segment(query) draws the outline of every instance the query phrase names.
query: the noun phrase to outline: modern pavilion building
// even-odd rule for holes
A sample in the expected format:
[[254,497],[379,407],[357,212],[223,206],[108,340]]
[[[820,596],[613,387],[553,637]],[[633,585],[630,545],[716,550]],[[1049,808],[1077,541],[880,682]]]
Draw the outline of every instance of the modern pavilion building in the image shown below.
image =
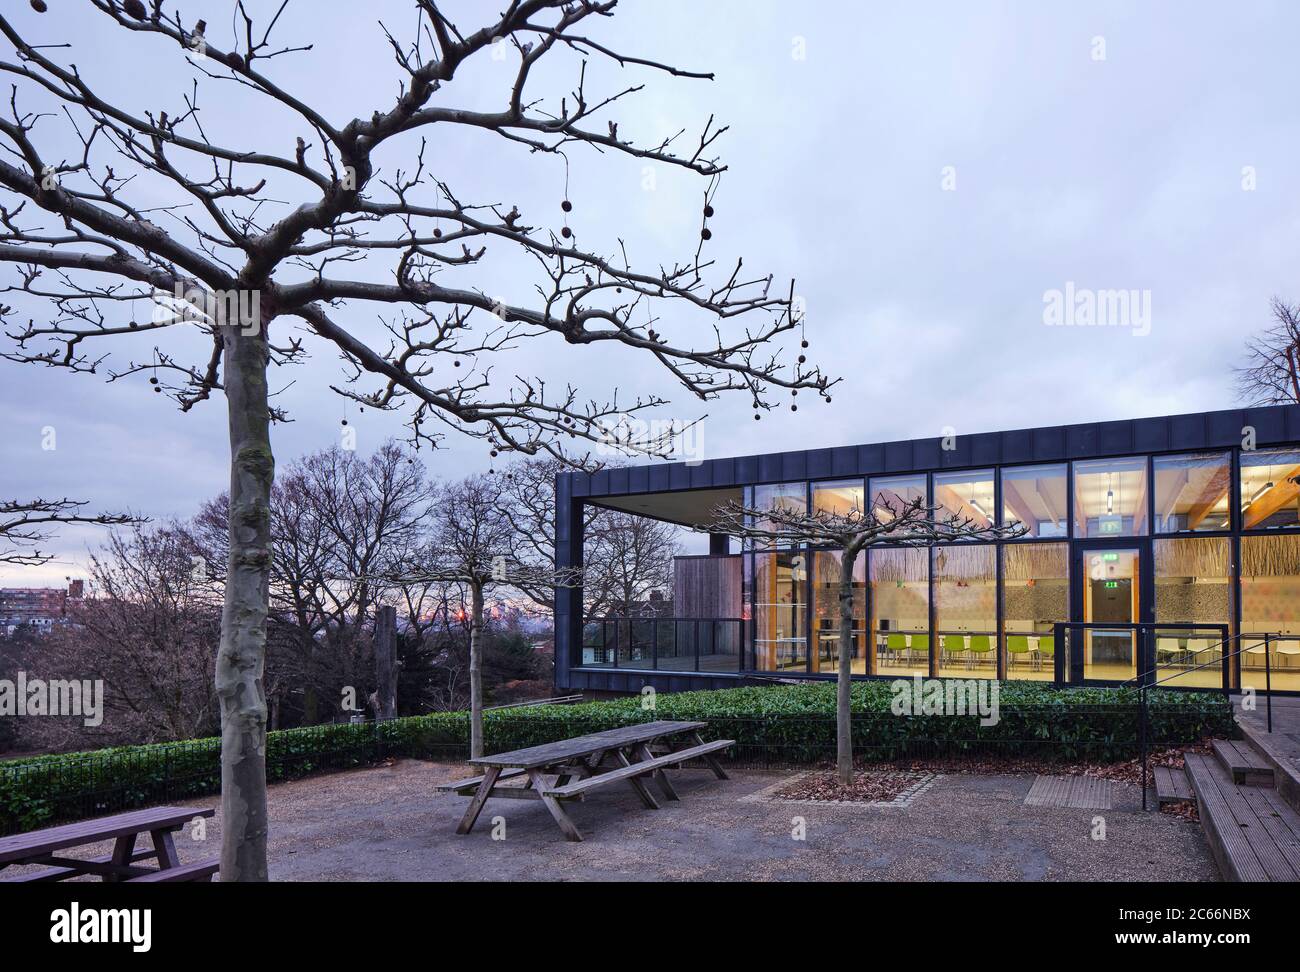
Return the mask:
[[[1278,406],[877,444],[562,474],[557,478],[557,566],[582,564],[584,506],[593,505],[701,528],[723,502],[843,511],[918,498],[981,524],[1022,522],[1025,536],[992,545],[963,541],[920,547],[874,547],[856,562],[854,673],[863,678],[919,675],[1043,680],[1068,685],[1143,681],[1179,687],[1259,688],[1300,692],[1300,406]],[[742,549],[732,537],[711,535],[709,555],[676,558],[671,603],[630,617],[585,617],[580,588],[557,593],[555,649],[558,688],[634,692],[649,684],[665,691],[728,687],[761,679],[832,679],[838,660],[839,551],[820,548]]]

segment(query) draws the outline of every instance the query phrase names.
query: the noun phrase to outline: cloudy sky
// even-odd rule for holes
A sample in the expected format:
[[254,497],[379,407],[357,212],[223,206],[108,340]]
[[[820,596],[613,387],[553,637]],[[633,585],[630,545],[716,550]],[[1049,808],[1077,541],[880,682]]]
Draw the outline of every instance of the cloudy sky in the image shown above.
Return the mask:
[[[730,167],[717,194],[711,255],[795,284],[806,304],[811,359],[842,381],[829,405],[808,400],[796,414],[783,407],[755,423],[747,399],[703,403],[683,397],[653,360],[539,339],[501,358],[492,375],[504,387],[516,375],[575,382],[590,396],[657,394],[673,399],[663,418],[707,416],[701,444],[707,457],[890,439],[1203,410],[1234,405],[1232,373],[1246,335],[1266,324],[1270,295],[1300,299],[1296,274],[1300,221],[1300,113],[1294,40],[1300,32],[1300,6],[1285,2],[974,2],[928,3],[624,0],[614,17],[588,26],[592,36],[614,49],[716,75],[706,82],[591,64],[588,95],[645,82],[645,91],[618,103],[619,130],[643,144],[683,127],[695,132],[711,115],[730,127],[717,146]],[[0,361],[0,497],[70,496],[159,518],[185,516],[225,486],[227,459],[223,401],[181,415],[140,376],[118,382]],[[80,0],[51,0],[43,17],[10,0],[3,15],[34,41],[73,45],[57,54],[135,114],[165,108],[175,115],[196,77],[205,129],[219,142],[288,154],[299,131],[288,117],[202,74],[156,40],[121,35]],[[272,61],[263,71],[337,123],[391,105],[400,79],[378,21],[400,36],[415,22],[407,0],[294,0],[276,31],[285,46],[315,45]],[[648,189],[642,163],[579,149],[570,153],[571,223],[583,245],[608,253],[624,238],[635,262],[652,269],[694,252],[703,180],[663,168]],[[532,223],[560,227],[566,175],[561,159],[536,156],[484,133],[430,131],[426,160],[464,199],[517,205]],[[340,376],[336,353],[314,344],[312,361],[272,378],[293,421],[273,431],[279,464],[339,442],[340,420],[348,418],[363,452],[402,430],[396,417],[360,413],[328,389]],[[1083,291],[1133,290],[1149,301],[1149,327],[1047,327],[1043,295],[1069,284]],[[484,55],[437,96],[440,103],[479,108],[502,105],[514,67]],[[37,586],[80,573],[95,531],[67,529],[52,547],[61,559],[43,569],[0,569],[0,585]],[[502,260],[452,282],[525,303],[537,279],[525,265]],[[428,463],[444,477],[488,468],[485,445],[453,438]],[[566,53],[535,78],[534,97],[559,97],[572,89],[580,62]],[[205,17],[213,44],[229,45],[230,2],[184,2],[187,20]],[[73,154],[66,122],[52,116],[34,134],[46,157]],[[177,201],[145,178],[130,190],[143,208]],[[267,188],[281,210],[309,199],[299,182]],[[679,337],[711,325],[682,312],[664,321]],[[464,33],[482,17],[483,2],[452,5]],[[374,337],[373,315],[358,306],[342,318]],[[410,142],[383,160],[388,175],[415,155]],[[23,110],[48,110],[49,100],[20,87]],[[119,346],[123,358],[149,358],[152,346]],[[184,355],[192,337],[178,336],[167,351]],[[0,264],[0,284],[15,283],[13,267]],[[278,4],[253,0],[251,9],[266,14]]]

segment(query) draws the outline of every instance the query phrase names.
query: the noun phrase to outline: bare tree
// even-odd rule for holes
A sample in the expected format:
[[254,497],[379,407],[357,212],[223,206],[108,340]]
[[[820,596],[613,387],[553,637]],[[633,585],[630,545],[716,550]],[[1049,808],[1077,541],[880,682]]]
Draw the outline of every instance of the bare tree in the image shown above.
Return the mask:
[[143,518],[121,513],[87,514],[80,512],[87,502],[68,499],[37,499],[30,500],[0,500],[0,563],[18,566],[36,566],[47,562],[54,556],[40,549],[41,545],[48,542],[59,525],[72,524],[122,525],[144,522]]
[[1002,527],[955,514],[940,506],[930,506],[920,497],[905,503],[888,501],[882,495],[864,512],[855,508],[845,513],[816,510],[809,512],[788,507],[756,508],[733,502],[718,508],[705,532],[725,534],[771,546],[801,546],[805,544],[841,550],[838,600],[839,642],[837,685],[837,774],[842,784],[849,785],[854,777],[851,729],[851,680],[854,612],[853,597],[854,564],[864,549],[880,544],[923,546],[938,542],[967,541],[994,541],[1022,536],[1026,529],[1018,523]]
[[[401,93],[359,118],[330,120],[328,104],[312,105],[285,64],[312,55],[311,44],[270,39],[285,23],[283,2],[258,23],[242,0],[233,3],[231,39],[222,42],[165,0],[83,0],[85,14],[101,18],[95,44],[132,44],[130,55],[157,66],[168,57],[195,77],[170,101],[152,84],[130,104],[107,97],[87,55],[50,40],[60,21],[7,10],[0,27],[14,55],[0,66],[13,82],[9,118],[1,118],[0,257],[20,278],[8,290],[50,306],[39,318],[5,307],[15,362],[107,375],[110,382],[147,375],[185,411],[224,391],[230,444],[229,561],[216,680],[222,715],[222,880],[266,880],[265,702],[263,684],[271,558],[272,421],[285,416],[273,403],[267,368],[300,361],[317,342],[342,357],[347,372],[335,391],[369,409],[408,407],[414,441],[435,446],[447,427],[485,441],[492,449],[561,456],[569,440],[600,441],[613,418],[661,405],[663,397],[588,399],[571,386],[559,393],[528,377],[506,392],[480,364],[525,341],[549,335],[575,346],[618,346],[640,352],[700,400],[735,390],[770,408],[773,389],[828,391],[832,381],[802,362],[785,365],[771,343],[799,327],[792,291],[736,262],[728,269],[703,256],[721,163],[713,152],[723,129],[710,120],[699,138],[640,142],[614,114],[643,84],[597,97],[585,90],[586,60],[686,78],[710,76],[615,50],[588,35],[586,26],[613,14],[617,0],[513,0],[476,30],[460,29],[434,0],[416,0],[418,23],[405,41],[379,26],[391,46]],[[535,166],[583,147],[696,173],[708,180],[700,239],[686,259],[637,270],[624,247],[581,247],[567,222],[558,233],[503,202],[466,201],[426,140],[459,131],[495,135]],[[213,85],[230,95],[234,118],[264,117],[296,140],[294,149],[246,144],[242,124],[225,134],[200,110]],[[499,301],[470,282],[494,270],[489,253],[517,273],[521,257],[538,269],[537,300],[531,307]],[[505,52],[518,62],[496,110],[483,110],[484,92],[455,84],[464,64]],[[202,335],[209,350],[191,360],[182,341],[114,366],[103,346],[171,338],[179,332]],[[574,85],[564,96],[548,100],[530,85],[540,61],[574,55]],[[65,121],[78,152],[69,160],[37,134]],[[654,438],[621,443],[634,450],[657,453],[663,444]],[[673,307],[672,337],[654,307]],[[457,270],[470,273],[463,287],[442,282]],[[355,12],[348,8],[343,29],[356,31]],[[398,168],[391,161],[404,147],[410,162]],[[691,330],[691,312],[712,324]],[[377,318],[384,343],[368,339]],[[470,365],[445,377],[453,360]]]
[[1275,295],[1270,302],[1273,322],[1263,333],[1247,340],[1247,363],[1235,370],[1239,396],[1250,405],[1300,404],[1300,304],[1290,305]]

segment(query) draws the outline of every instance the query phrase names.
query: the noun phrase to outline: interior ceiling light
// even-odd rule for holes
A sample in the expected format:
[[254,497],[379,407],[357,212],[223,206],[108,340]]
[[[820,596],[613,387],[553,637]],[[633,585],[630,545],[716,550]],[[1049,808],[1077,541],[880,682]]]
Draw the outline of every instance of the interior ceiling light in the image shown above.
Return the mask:
[[1270,480],[1257,489],[1247,501],[1242,505],[1249,506],[1255,502],[1268,491],[1274,488],[1275,483]]

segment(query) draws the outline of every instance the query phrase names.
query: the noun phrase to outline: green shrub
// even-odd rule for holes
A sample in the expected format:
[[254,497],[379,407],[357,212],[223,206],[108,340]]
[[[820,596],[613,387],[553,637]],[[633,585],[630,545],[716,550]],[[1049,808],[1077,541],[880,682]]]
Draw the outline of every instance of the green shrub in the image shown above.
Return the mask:
[[[904,718],[891,714],[891,683],[876,680],[853,685],[854,752],[867,759],[962,755],[1008,755],[1053,759],[1110,761],[1134,757],[1138,751],[1138,690],[1116,688],[1062,688],[1022,682],[1001,683],[998,724],[981,727],[976,716]],[[789,686],[754,687],[659,695],[651,712],[639,696],[567,706],[539,706],[489,711],[485,716],[485,744],[489,753],[516,749],[619,726],[658,719],[706,722],[705,737],[737,740],[731,759],[751,763],[808,763],[832,758],[835,750],[835,685],[827,681]],[[162,802],[217,793],[220,786],[219,738],[107,749],[89,753],[51,755],[0,762],[0,834]],[[456,761],[467,757],[469,729],[467,712],[450,712],[396,719],[385,723],[337,724],[268,733],[267,774],[269,781],[289,780],[324,770],[369,765],[391,756]],[[1222,693],[1154,690],[1149,692],[1149,743],[1154,746],[1186,744],[1208,735],[1235,736],[1231,704]]]

